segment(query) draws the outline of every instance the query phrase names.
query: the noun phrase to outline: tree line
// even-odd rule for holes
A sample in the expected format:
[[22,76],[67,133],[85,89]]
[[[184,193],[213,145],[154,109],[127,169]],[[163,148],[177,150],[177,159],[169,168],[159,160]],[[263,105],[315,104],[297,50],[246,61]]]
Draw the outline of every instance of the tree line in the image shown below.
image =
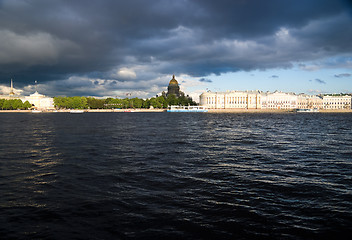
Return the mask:
[[191,98],[185,96],[181,96],[177,98],[175,95],[169,95],[166,97],[164,96],[154,97],[146,100],[138,98],[123,98],[125,99],[113,98],[99,99],[91,97],[81,97],[77,96],[73,97],[54,97],[54,104],[56,108],[61,109],[116,109],[139,108],[166,108],[171,105],[181,105],[185,106],[190,105],[197,105]]
[[33,106],[27,101],[26,100],[23,104],[22,100],[18,99],[0,99],[0,109],[5,110],[26,110],[31,108]]

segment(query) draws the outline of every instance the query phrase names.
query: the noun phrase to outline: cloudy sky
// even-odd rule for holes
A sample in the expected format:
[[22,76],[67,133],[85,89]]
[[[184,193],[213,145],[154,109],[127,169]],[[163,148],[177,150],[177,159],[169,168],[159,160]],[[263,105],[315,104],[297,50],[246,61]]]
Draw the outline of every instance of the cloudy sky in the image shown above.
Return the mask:
[[128,93],[137,97],[152,97],[165,90],[174,73],[183,91],[195,97],[204,91],[249,90],[276,91],[317,94],[318,93],[352,92],[352,6],[348,0],[284,0],[140,0],[0,0],[0,93],[7,94],[10,79],[13,78],[16,92],[25,95],[34,92],[34,81],[38,81],[38,91],[48,96],[113,96],[124,97]]

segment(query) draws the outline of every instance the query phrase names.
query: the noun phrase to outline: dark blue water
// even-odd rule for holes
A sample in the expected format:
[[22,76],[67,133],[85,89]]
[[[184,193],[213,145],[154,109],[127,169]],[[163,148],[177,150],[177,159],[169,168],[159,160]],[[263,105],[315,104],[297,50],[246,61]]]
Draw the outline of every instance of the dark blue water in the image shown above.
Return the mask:
[[352,114],[299,114],[193,114],[151,113],[90,113],[80,114],[56,113],[48,114],[12,113],[0,113],[0,239],[323,239],[343,239],[352,230]]

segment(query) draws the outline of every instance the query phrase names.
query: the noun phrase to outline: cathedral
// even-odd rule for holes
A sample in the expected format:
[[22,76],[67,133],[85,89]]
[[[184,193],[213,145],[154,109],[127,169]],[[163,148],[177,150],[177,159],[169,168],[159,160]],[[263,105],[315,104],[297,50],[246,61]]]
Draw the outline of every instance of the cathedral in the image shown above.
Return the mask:
[[[174,74],[172,78],[169,82],[168,89],[167,87],[167,92],[162,91],[162,96],[166,99],[170,96],[174,96],[181,101],[183,102],[181,103],[178,104],[186,104],[185,101],[188,104],[194,105],[193,99],[184,93],[185,92],[180,91],[180,87],[178,82],[175,77],[175,75]],[[157,96],[158,98],[158,95]]]
[[178,83],[176,79],[175,80],[175,75],[173,75],[173,77],[170,81],[168,87],[168,91],[166,95],[167,96],[171,94],[173,94],[177,97],[180,97],[180,88]]

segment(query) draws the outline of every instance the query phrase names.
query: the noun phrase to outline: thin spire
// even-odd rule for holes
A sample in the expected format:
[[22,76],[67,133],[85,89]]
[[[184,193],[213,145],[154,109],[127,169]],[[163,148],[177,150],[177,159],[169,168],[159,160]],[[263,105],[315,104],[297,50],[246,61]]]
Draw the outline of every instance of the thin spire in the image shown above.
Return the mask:
[[9,95],[12,95],[10,96],[15,95],[14,91],[13,90],[13,80],[11,79],[10,91]]

